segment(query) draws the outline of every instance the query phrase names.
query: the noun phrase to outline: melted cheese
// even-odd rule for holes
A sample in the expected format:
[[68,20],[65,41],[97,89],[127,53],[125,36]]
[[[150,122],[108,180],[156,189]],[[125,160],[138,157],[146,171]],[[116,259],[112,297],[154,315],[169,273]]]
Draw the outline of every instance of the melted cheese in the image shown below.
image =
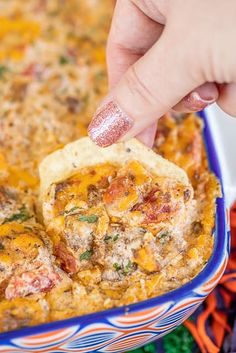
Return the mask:
[[[5,281],[0,283],[0,332],[88,313],[136,302],[171,290],[192,279],[202,268],[211,255],[214,240],[210,234],[214,225],[215,199],[219,193],[216,178],[209,173],[201,133],[201,124],[195,115],[189,115],[180,122],[168,115],[159,121],[155,150],[162,155],[185,169],[195,189],[196,204],[189,211],[201,226],[199,232],[192,229],[191,221],[174,228],[175,242],[172,238],[172,225],[165,226],[161,221],[158,229],[146,226],[152,233],[146,234],[139,223],[143,212],[131,208],[140,201],[139,197],[150,182],[150,175],[138,161],[133,161],[124,169],[124,173],[131,173],[135,180],[135,188],[129,187],[119,200],[110,198],[111,208],[106,213],[101,205],[87,207],[88,185],[99,185],[100,190],[107,187],[102,176],[109,176],[109,184],[115,178],[119,166],[108,165],[96,166],[95,171],[87,175],[85,170],[73,177],[71,181],[77,181],[56,192],[56,201],[48,206],[52,220],[47,230],[50,239],[43,243],[40,235],[46,228],[38,225],[32,207],[38,203],[38,163],[49,153],[86,134],[89,121],[101,99],[107,92],[105,61],[105,45],[112,9],[111,0],[78,1],[37,1],[1,0],[0,33],[0,60],[1,125],[0,138],[1,145],[0,158],[0,188],[10,187],[2,201],[1,216],[3,220],[16,213],[23,206],[32,211],[33,218],[25,221],[14,221],[0,225],[0,264],[4,269],[0,274],[0,282],[5,274],[11,276],[12,268],[18,274],[36,263],[56,266],[60,264],[60,258],[54,253],[53,261],[49,255],[52,244],[66,244],[63,254],[69,263],[76,256],[81,268],[77,273],[70,277],[60,270],[63,279],[48,292],[10,300],[4,300]],[[99,215],[98,223],[79,222],[78,215]],[[125,230],[119,224],[121,217],[130,227]],[[65,214],[73,208],[77,208],[74,215]],[[73,224],[73,228],[65,229],[67,223]],[[159,262],[163,265],[163,269],[158,268]],[[14,200],[19,191],[19,199]],[[68,244],[74,244],[73,249]]]
[[20,233],[24,231],[24,225],[21,224],[16,222],[10,222],[12,223],[8,223],[0,225],[0,236],[6,236],[12,233]]

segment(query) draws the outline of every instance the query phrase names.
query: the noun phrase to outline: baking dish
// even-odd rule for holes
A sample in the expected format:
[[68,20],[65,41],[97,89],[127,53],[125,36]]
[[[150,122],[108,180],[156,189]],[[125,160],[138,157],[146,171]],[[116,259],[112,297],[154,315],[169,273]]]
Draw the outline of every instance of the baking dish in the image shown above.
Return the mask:
[[[227,171],[225,154],[227,150],[226,145],[230,142],[223,133],[221,125],[221,117],[217,108],[213,107],[200,115],[205,123],[204,136],[210,167],[220,181],[223,189],[223,196],[217,200],[216,222],[213,234],[215,241],[213,252],[209,261],[203,270],[190,282],[179,288],[161,296],[123,307],[64,320],[22,329],[0,334],[0,352],[10,353],[19,352],[23,353],[30,352],[52,352],[56,353],[69,352],[121,352],[133,349],[153,341],[173,330],[192,314],[214,288],[220,279],[226,266],[229,253],[229,241],[228,207],[232,201],[234,186],[232,177]],[[224,137],[224,149],[220,144],[219,136]],[[225,198],[224,188],[228,193]],[[226,127],[227,122],[223,121]]]

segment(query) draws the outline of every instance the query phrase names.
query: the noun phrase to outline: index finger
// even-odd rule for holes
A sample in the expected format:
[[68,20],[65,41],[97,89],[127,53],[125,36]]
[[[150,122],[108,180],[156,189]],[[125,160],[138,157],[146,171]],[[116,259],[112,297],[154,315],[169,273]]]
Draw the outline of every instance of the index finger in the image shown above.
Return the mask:
[[109,83],[111,89],[120,79],[130,66],[136,62],[157,40],[160,36],[162,32],[163,26],[149,17],[137,6],[130,0],[117,0],[107,45],[107,60]]

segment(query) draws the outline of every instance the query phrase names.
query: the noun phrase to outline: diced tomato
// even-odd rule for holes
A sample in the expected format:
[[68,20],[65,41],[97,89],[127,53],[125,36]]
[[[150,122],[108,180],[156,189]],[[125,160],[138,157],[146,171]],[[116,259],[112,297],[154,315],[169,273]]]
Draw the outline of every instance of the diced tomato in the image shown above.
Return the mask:
[[54,287],[56,283],[60,280],[60,275],[55,272],[45,267],[40,268],[32,271],[25,272],[18,276],[13,276],[10,280],[5,292],[6,299],[13,299],[17,297],[23,297],[27,295],[32,294],[49,291],[50,289]]
[[127,177],[116,177],[118,178],[114,179],[106,191],[103,196],[104,201],[106,204],[110,204],[119,199],[125,196],[125,193],[128,192],[129,188],[129,181]]
[[115,179],[105,193],[103,199],[107,206],[109,213],[110,211],[113,215],[117,215],[117,212],[125,212],[132,209],[133,206],[137,203],[139,198],[139,194],[138,190],[135,186],[131,176],[126,177],[119,177]]

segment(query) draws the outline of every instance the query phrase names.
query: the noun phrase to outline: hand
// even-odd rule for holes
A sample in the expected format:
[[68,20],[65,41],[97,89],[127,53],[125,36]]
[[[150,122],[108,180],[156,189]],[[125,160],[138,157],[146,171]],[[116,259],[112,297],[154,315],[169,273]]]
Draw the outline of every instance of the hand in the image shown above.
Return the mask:
[[142,141],[151,146],[155,136],[155,128],[158,118],[171,109],[188,112],[201,110],[210,104],[216,101],[223,110],[236,117],[236,50],[235,46],[236,30],[236,0],[117,0],[107,47],[107,56],[110,92],[104,103],[98,110],[89,127],[89,136],[100,146],[104,147],[123,139],[127,139],[137,135]]

